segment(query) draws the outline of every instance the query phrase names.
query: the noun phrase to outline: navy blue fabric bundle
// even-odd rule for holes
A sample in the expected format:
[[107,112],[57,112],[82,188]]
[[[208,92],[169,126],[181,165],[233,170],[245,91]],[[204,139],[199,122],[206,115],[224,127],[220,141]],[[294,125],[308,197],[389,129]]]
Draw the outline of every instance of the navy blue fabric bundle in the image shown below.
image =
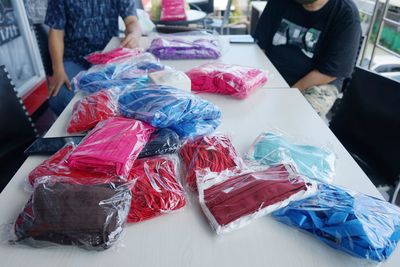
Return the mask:
[[127,89],[119,96],[119,108],[120,112],[124,117],[133,118],[146,122],[157,128],[169,128],[173,130],[182,138],[190,138],[211,133],[217,128],[220,123],[221,112],[218,107],[207,101],[199,97],[188,92],[171,87],[159,85],[147,85],[136,89]]
[[323,242],[336,249],[344,251],[354,256],[378,262],[385,260],[389,257],[394,250],[400,238],[400,209],[390,203],[359,193],[348,191],[336,186],[325,184],[320,184],[316,195],[312,197],[299,201],[293,202],[286,207],[273,213],[273,216],[279,221],[288,225],[295,226],[314,235]]

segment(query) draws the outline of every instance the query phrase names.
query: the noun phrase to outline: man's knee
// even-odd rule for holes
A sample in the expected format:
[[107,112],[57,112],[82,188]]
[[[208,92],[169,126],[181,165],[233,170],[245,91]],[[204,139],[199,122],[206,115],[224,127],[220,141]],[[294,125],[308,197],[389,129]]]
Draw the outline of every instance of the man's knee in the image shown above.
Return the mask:
[[303,91],[303,95],[319,115],[322,117],[326,116],[326,115],[332,107],[339,95],[337,88],[333,85],[328,84],[326,85],[314,86],[307,89]]

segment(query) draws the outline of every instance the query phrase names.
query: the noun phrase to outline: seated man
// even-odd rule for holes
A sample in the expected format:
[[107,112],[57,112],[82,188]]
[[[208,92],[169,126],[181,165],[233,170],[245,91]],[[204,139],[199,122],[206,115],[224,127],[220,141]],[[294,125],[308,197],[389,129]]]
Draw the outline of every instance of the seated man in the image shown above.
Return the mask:
[[322,118],[327,114],[337,98],[341,89],[343,80],[351,75],[356,58],[361,36],[361,29],[358,11],[352,0],[269,0],[267,5],[259,20],[254,36],[259,45],[290,86],[299,89]]
[[122,17],[126,26],[125,37],[120,45],[131,48],[136,47],[141,34],[139,24],[136,15],[135,1],[129,0],[92,0],[88,1],[76,0],[49,0],[45,23],[50,27],[49,38],[49,49],[52,61],[53,75],[50,79],[49,84],[49,104],[53,111],[59,116],[74,95],[71,89],[70,80],[81,71],[90,67],[83,57],[92,52],[102,50],[113,36],[118,36],[119,32],[118,23],[118,16]]

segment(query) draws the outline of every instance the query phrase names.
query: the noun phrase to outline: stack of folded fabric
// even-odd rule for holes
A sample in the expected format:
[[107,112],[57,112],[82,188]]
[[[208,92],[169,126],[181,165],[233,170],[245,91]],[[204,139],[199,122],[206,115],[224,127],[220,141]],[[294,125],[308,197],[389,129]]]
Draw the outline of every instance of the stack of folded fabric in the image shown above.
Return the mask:
[[146,122],[157,128],[170,128],[176,132],[181,138],[187,138],[199,136],[213,132],[220,123],[221,112],[215,105],[188,92],[171,87],[159,85],[149,85],[139,88],[125,90],[119,97],[119,110],[123,117],[134,118]]
[[197,190],[196,177],[196,171],[204,169],[208,169],[213,172],[220,172],[227,169],[231,169],[235,168],[239,169],[244,167],[243,161],[234,147],[229,137],[222,134],[217,134],[215,135],[205,136],[195,139],[187,141],[180,150],[180,155],[186,167],[187,174],[186,175],[186,181],[192,190]]
[[140,153],[138,158],[149,157],[159,155],[172,154],[176,153],[179,149],[181,145],[181,142],[178,135],[173,131],[169,129],[165,128],[161,129],[155,131],[151,136],[148,142]]
[[120,60],[124,60],[130,58],[135,57],[143,53],[143,49],[139,48],[132,48],[119,47],[110,51],[104,52],[99,51],[91,53],[84,58],[90,63],[94,65],[112,63]]
[[186,17],[185,2],[184,0],[161,0],[161,11],[160,20],[163,21],[177,21],[186,20],[187,16]]
[[157,38],[152,40],[151,44],[148,51],[153,54],[157,57],[164,60],[171,59],[218,59],[221,55],[220,49],[216,40],[206,39],[197,39],[192,41],[180,39],[171,39]]
[[400,238],[400,209],[389,203],[360,193],[356,193],[346,189],[331,185],[325,184],[320,184],[316,195],[306,199],[292,203],[288,206],[273,213],[273,216],[279,221],[289,225],[297,227],[316,236],[318,239],[332,247],[346,252],[354,256],[372,261],[379,262],[386,260],[394,250]]
[[153,127],[145,123],[131,119],[121,118],[110,118],[100,123],[84,138],[76,149],[72,153],[67,160],[69,168],[86,171],[102,173],[111,173],[124,179],[127,179],[130,170],[135,160],[147,142],[154,129]]
[[220,63],[207,63],[188,71],[187,74],[191,80],[193,91],[230,95],[236,98],[241,99],[246,98],[251,93],[264,85],[267,81],[267,77],[264,71],[254,68],[236,65],[232,65]]
[[280,165],[259,171],[245,171],[239,174],[228,171],[219,173],[215,173],[204,170],[200,172],[202,179],[198,184],[199,198],[203,211],[218,234],[238,229],[246,225],[256,218],[263,216],[289,204],[292,201],[302,199],[311,195],[315,190],[315,186],[296,174],[290,165]]

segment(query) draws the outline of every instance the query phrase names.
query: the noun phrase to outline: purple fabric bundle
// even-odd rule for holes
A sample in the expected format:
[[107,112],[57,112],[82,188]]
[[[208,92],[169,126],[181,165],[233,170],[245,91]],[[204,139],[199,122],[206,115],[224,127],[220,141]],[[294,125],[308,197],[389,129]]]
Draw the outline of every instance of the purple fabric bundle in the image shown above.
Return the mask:
[[148,50],[152,54],[161,59],[218,59],[221,55],[220,49],[216,40],[204,39],[197,39],[192,41],[179,39],[171,39],[156,38],[152,42]]

